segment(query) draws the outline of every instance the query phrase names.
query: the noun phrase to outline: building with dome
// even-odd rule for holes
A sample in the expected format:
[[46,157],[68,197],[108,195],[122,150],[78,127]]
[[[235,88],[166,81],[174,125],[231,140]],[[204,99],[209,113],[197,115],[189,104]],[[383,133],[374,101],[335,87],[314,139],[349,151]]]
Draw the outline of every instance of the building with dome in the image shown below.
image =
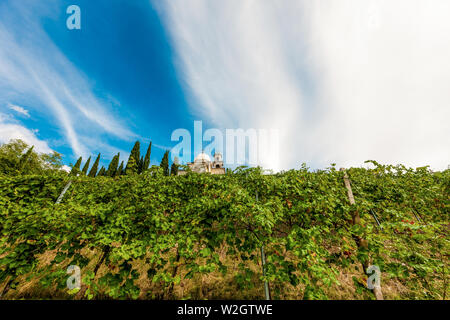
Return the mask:
[[[222,153],[215,153],[212,162],[208,155],[202,151],[203,152],[197,155],[193,162],[187,164],[190,169],[194,172],[200,173],[223,174],[225,174],[225,169],[223,164]],[[181,175],[185,174],[187,172],[179,170],[178,174]]]

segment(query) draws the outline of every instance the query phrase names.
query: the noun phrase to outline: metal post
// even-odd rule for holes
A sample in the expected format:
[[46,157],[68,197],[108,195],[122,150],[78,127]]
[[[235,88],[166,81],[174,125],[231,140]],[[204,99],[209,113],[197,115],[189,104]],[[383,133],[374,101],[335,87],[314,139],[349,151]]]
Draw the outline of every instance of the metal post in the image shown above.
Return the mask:
[[[414,204],[412,205],[413,207],[413,213],[415,217],[419,223],[423,223],[422,222],[418,215],[417,215],[418,213],[416,209],[415,208]],[[394,188],[395,191],[398,191],[396,190],[398,189]]]
[[383,226],[382,228],[381,224],[378,219],[375,213],[371,208],[370,211],[370,212],[376,221],[381,230],[383,230]]
[[422,224],[422,222],[416,213],[416,211],[414,207],[413,210],[414,215],[420,224],[421,222]]
[[64,188],[63,190],[56,201],[55,204],[59,204],[62,200],[65,193],[66,193],[72,182],[71,179]]

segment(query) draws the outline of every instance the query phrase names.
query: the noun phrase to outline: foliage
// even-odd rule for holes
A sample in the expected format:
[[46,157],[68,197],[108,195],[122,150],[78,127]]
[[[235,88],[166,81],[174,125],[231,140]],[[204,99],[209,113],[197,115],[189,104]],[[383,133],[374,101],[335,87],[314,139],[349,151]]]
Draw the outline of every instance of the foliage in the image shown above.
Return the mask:
[[29,148],[27,152],[22,155],[19,160],[18,169],[18,170],[21,174],[25,166],[29,161],[31,157],[34,147],[35,146],[33,146]]
[[109,165],[106,174],[106,176],[112,177],[116,176],[118,168],[119,162],[120,153],[118,153],[118,154],[114,156]]
[[173,164],[172,162],[170,173],[172,174],[170,175],[175,175],[175,177],[178,173],[178,166],[175,162]]
[[86,175],[89,168],[91,158],[90,156],[83,167],[82,172],[83,175]]
[[122,161],[118,169],[116,174],[117,176],[122,175],[124,175],[124,161]]
[[137,164],[134,157],[131,155],[130,155],[125,172],[127,176],[128,175],[133,175],[137,173],[138,171]]
[[165,176],[168,176],[169,174],[169,151],[166,151],[161,161],[160,166],[163,170]]
[[0,145],[0,174],[42,174],[53,171],[58,170],[62,167],[61,155],[59,153],[55,152],[47,154],[39,153],[35,152],[33,146],[29,147],[25,142],[19,139],[16,139],[4,144]]
[[72,168],[71,173],[70,171],[70,175],[76,176],[80,173],[80,169],[82,161],[82,157],[79,157],[75,164]]
[[150,164],[150,160],[151,152],[152,143],[151,141],[146,152],[145,158],[144,159],[142,171],[144,171],[148,170]]
[[97,174],[98,167],[101,155],[100,153],[99,153],[90,171],[89,172],[88,176],[91,177],[95,177]]
[[97,175],[98,176],[105,176],[106,174],[106,169],[102,166]]
[[[69,178],[59,175],[6,176],[0,180],[0,288],[16,288],[25,275],[39,279],[42,287],[57,286],[64,290],[67,265],[80,265],[87,290],[80,293],[83,298],[98,298],[102,294],[114,299],[136,299],[143,293],[137,282],[142,276],[161,285],[166,298],[170,296],[171,286],[200,274],[218,272],[224,275],[231,273],[241,291],[251,287],[253,276],[270,281],[273,298],[282,298],[285,287],[296,287],[305,299],[327,299],[325,287],[339,286],[337,271],[367,259],[379,266],[383,273],[382,284],[390,279],[396,279],[409,289],[407,299],[445,299],[448,269],[449,231],[448,212],[449,206],[450,170],[433,173],[426,168],[410,169],[400,166],[386,166],[376,165],[375,169],[352,168],[348,170],[356,202],[355,206],[350,206],[343,182],[343,172],[331,168],[314,172],[303,166],[299,169],[265,176],[260,168],[239,168],[225,175],[198,174],[190,172],[182,176],[166,176],[164,168],[154,166],[140,175],[128,175],[113,179],[100,176],[95,179],[83,176],[74,177],[70,191],[59,205],[53,204]],[[266,251],[266,276],[256,274],[249,266],[258,262],[261,245]],[[219,254],[224,247],[227,255],[242,262],[236,270],[229,270]],[[368,250],[358,249],[353,240],[357,235],[369,240]],[[38,263],[40,255],[51,250],[55,253],[50,263],[44,266]],[[362,224],[353,226],[349,223],[353,209],[359,211]],[[142,261],[147,269],[139,270],[134,267],[136,261]],[[100,251],[100,256],[93,257],[87,253],[94,248]],[[376,214],[383,229],[379,228],[371,212]]]
[[[130,153],[126,168],[126,173],[127,171],[135,173],[139,173],[139,162],[141,157],[140,156],[140,142],[138,141],[136,141]],[[130,165],[134,165],[134,169],[129,169]],[[133,157],[133,164],[130,163],[130,162]]]

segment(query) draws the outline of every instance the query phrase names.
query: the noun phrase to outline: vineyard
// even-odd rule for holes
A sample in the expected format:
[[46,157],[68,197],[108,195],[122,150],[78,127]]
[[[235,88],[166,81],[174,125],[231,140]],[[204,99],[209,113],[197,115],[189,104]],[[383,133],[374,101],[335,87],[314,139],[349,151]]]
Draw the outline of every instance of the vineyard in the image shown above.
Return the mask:
[[[374,169],[352,168],[342,171],[333,167],[313,172],[304,166],[299,169],[266,176],[257,168],[241,168],[221,176],[191,173],[183,176],[165,176],[160,168],[153,168],[140,175],[105,177],[68,176],[64,173],[18,176],[6,175],[0,176],[0,299],[265,299],[264,282],[268,284],[271,299],[375,299],[376,295],[367,286],[367,266],[376,265],[381,271],[381,289],[384,299],[448,299],[449,215],[450,171],[432,172],[426,168],[409,169],[403,166],[384,166],[373,162]],[[66,283],[69,276],[67,269],[71,264],[81,268],[81,288],[69,290]],[[60,203],[56,201],[69,180],[71,184]],[[262,247],[265,254],[265,265],[261,261]]]

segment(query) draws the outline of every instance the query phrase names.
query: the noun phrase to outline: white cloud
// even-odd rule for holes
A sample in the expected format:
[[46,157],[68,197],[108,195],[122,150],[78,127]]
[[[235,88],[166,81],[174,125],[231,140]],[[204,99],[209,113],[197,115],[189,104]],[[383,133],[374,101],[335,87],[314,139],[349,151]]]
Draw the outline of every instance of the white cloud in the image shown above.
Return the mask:
[[10,115],[6,114],[0,112],[0,144],[7,143],[14,139],[20,139],[27,143],[30,146],[34,146],[34,150],[40,153],[52,153],[53,151],[49,146],[47,142],[37,137],[39,130],[37,129],[31,129],[27,128],[14,118]]
[[72,149],[75,156],[87,156],[92,149],[96,149],[96,144],[89,143],[95,136],[98,140],[102,138],[101,134],[106,134],[126,140],[136,137],[126,126],[111,115],[111,106],[104,102],[94,95],[94,91],[88,79],[73,65],[48,36],[42,25],[42,18],[47,17],[52,17],[56,15],[55,11],[48,9],[61,6],[55,2],[48,3],[21,3],[14,1],[0,3],[0,94],[9,95],[13,92],[18,97],[23,96],[35,102],[39,112],[47,115],[50,122],[54,119],[55,125],[59,127],[63,136]]
[[29,112],[28,110],[20,106],[15,105],[13,104],[9,104],[8,107],[13,110],[28,118],[30,117]]
[[321,168],[334,162],[341,166],[361,166],[364,160],[372,159],[386,163],[401,163],[411,166],[430,165],[434,168],[446,168],[450,159],[449,137],[450,101],[450,43],[447,38],[450,33],[450,2],[446,0],[407,0],[373,1],[365,0],[317,1],[284,0],[278,1],[233,0],[223,1],[190,1],[189,6],[182,0],[162,2],[154,1],[171,35],[178,57],[179,72],[186,85],[194,112],[208,118],[220,127],[278,128],[280,133],[281,168],[298,167],[302,161]]
[[37,138],[34,132],[19,124],[12,123],[8,123],[0,122],[0,144],[7,143],[11,141],[9,140],[16,139],[21,139],[29,145],[34,146],[34,150],[40,153],[52,153],[53,151],[49,146],[46,141],[41,140]]
[[71,170],[71,168],[69,166],[65,165],[64,164],[61,168],[61,170],[62,170],[69,173]]

